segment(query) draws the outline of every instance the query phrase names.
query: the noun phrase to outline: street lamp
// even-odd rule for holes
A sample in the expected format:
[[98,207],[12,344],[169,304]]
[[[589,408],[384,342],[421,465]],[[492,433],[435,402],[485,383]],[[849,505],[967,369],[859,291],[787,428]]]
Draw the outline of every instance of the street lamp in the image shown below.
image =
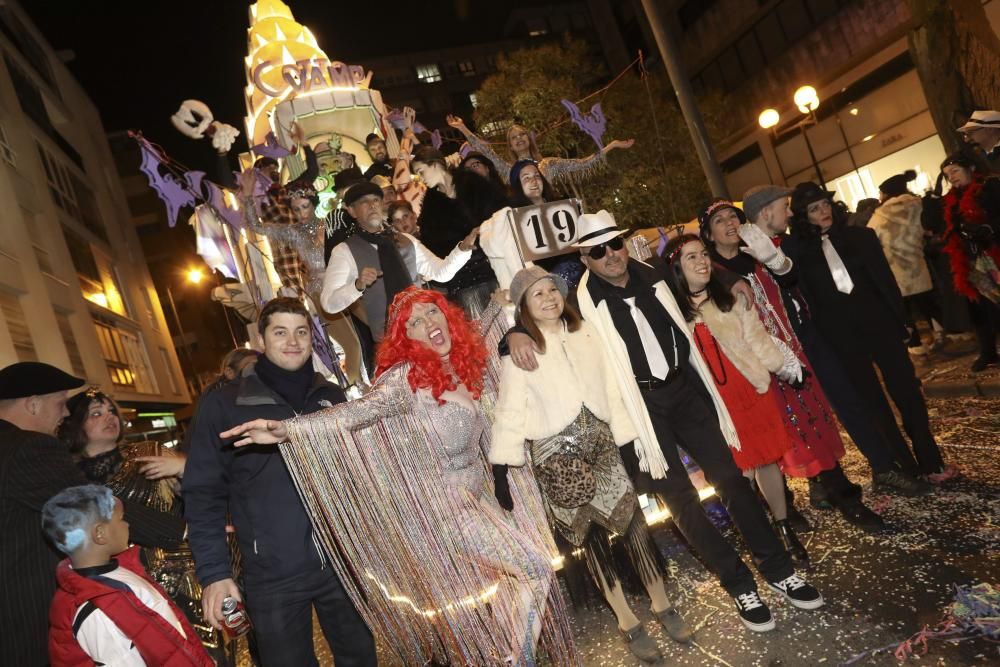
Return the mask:
[[[826,185],[807,132],[806,128],[817,123],[815,112],[820,103],[818,94],[814,87],[807,85],[796,90],[793,96],[793,101],[800,112],[806,116],[790,129],[798,129],[803,137],[815,172],[821,186],[825,189]],[[770,108],[761,112],[758,118],[758,123],[762,129],[771,130],[772,140],[779,136],[777,126],[780,121],[780,115],[777,110]]]

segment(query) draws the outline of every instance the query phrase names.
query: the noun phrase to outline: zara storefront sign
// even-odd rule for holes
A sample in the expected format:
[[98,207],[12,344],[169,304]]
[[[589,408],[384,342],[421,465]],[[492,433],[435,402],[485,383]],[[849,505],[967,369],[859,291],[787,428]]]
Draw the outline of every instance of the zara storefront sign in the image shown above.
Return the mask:
[[531,205],[512,209],[508,215],[508,221],[512,228],[521,256],[522,262],[532,261],[576,251],[572,246],[577,240],[577,219],[582,213],[582,205],[578,199],[566,199],[537,205]]
[[[293,64],[264,61],[255,66],[251,74],[255,87],[266,95],[276,98],[284,95],[289,88],[298,94],[333,88],[367,88],[369,77],[362,66],[345,64],[338,61],[329,61],[322,59],[307,59],[298,61]],[[272,73],[277,67],[280,71],[280,80],[286,85],[276,88],[268,85],[264,80],[275,81]]]

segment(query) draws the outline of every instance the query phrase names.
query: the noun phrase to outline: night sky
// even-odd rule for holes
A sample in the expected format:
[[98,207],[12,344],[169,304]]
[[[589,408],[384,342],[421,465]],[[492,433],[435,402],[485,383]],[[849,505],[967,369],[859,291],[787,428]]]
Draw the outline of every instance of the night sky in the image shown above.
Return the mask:
[[[246,41],[249,0],[100,0],[91,3],[78,0],[21,0],[21,4],[56,50],[70,50],[76,54],[68,66],[97,105],[107,131],[138,129],[181,161],[196,159],[201,150],[171,126],[169,119],[184,99],[195,98],[207,103],[216,118],[243,131]],[[510,7],[545,4],[534,0],[491,2],[480,0],[426,0],[422,2],[319,0],[285,0],[297,20],[311,29],[329,58],[365,66],[364,57],[376,57],[494,40],[500,38]],[[234,148],[245,147],[242,134]],[[378,87],[377,73],[372,87]]]

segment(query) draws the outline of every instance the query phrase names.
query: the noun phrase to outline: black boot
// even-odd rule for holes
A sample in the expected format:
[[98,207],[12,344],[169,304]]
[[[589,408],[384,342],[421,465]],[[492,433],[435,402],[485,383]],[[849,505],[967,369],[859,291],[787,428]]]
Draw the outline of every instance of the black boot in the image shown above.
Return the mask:
[[878,533],[883,531],[887,527],[883,519],[877,514],[864,505],[860,499],[855,498],[839,503],[837,508],[841,513],[845,520],[867,533]]
[[808,553],[798,538],[788,520],[776,521],[775,526],[785,548],[790,555],[797,570],[801,570],[808,569],[810,564]]
[[829,510],[833,509],[833,505],[825,488],[820,480],[815,477],[808,478],[809,496],[809,501],[811,506],[816,509],[825,510]]

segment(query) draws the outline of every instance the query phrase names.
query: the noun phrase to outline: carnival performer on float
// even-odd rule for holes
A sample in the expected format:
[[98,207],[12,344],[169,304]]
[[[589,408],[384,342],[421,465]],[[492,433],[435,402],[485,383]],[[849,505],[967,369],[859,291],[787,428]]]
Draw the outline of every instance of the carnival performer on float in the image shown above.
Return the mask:
[[[71,397],[67,403],[68,415],[60,425],[57,435],[75,458],[77,464],[89,482],[109,487],[118,498],[148,507],[152,512],[143,516],[145,532],[161,532],[167,537],[173,523],[180,519],[180,480],[184,475],[186,456],[163,449],[157,442],[125,442],[125,423],[114,400],[95,386]],[[189,547],[185,544],[176,549],[144,548],[143,561],[150,576],[161,585],[194,627],[206,649],[215,660],[222,661],[226,656],[222,635],[203,622],[200,615],[202,590],[195,575],[195,564]]]
[[[523,160],[531,160],[537,163],[540,173],[551,183],[562,185],[581,175],[588,176],[603,164],[606,154],[612,150],[630,148],[634,143],[634,139],[612,141],[595,153],[584,158],[543,157],[535,141],[534,136],[525,126],[516,123],[511,125],[506,132],[506,138],[509,158],[505,159],[495,152],[490,143],[469,130],[461,118],[450,114],[447,118],[448,124],[462,133],[473,150],[482,154],[490,160],[503,178],[508,178],[514,163]],[[512,185],[514,180],[508,180]]]
[[494,348],[507,324],[495,303],[484,314],[480,325],[489,343],[441,293],[409,287],[395,298],[391,307],[385,340],[378,353],[378,381],[364,398],[286,421],[253,420],[220,435],[235,439],[235,446],[277,443],[313,519],[316,534],[366,623],[405,664],[425,664],[433,659],[452,664],[532,665],[539,636],[553,665],[580,665],[550,559],[556,552],[535,483],[528,474],[512,474],[509,488],[515,510],[508,515],[496,502],[484,453],[490,446],[489,416],[496,393],[499,359],[486,351]]
[[[645,517],[617,447],[631,446],[637,435],[610,370],[605,352],[591,325],[581,319],[575,308],[565,300],[569,290],[564,278],[533,265],[518,272],[510,285],[510,297],[515,307],[515,323],[530,335],[539,349],[537,371],[519,370],[508,355],[503,362],[499,401],[495,412],[492,447],[489,456],[499,479],[507,475],[507,466],[520,467],[530,462],[554,531],[558,531],[575,549],[583,549],[588,572],[617,617],[618,627],[632,653],[642,661],[657,661],[663,656],[626,600],[619,570],[623,564],[633,570],[648,591],[653,614],[672,638],[679,642],[689,642],[692,633],[668,598],[664,583],[665,562],[648,533]],[[622,536],[627,562],[617,563],[611,547],[611,533]],[[498,495],[501,506],[511,510],[510,499]]]

